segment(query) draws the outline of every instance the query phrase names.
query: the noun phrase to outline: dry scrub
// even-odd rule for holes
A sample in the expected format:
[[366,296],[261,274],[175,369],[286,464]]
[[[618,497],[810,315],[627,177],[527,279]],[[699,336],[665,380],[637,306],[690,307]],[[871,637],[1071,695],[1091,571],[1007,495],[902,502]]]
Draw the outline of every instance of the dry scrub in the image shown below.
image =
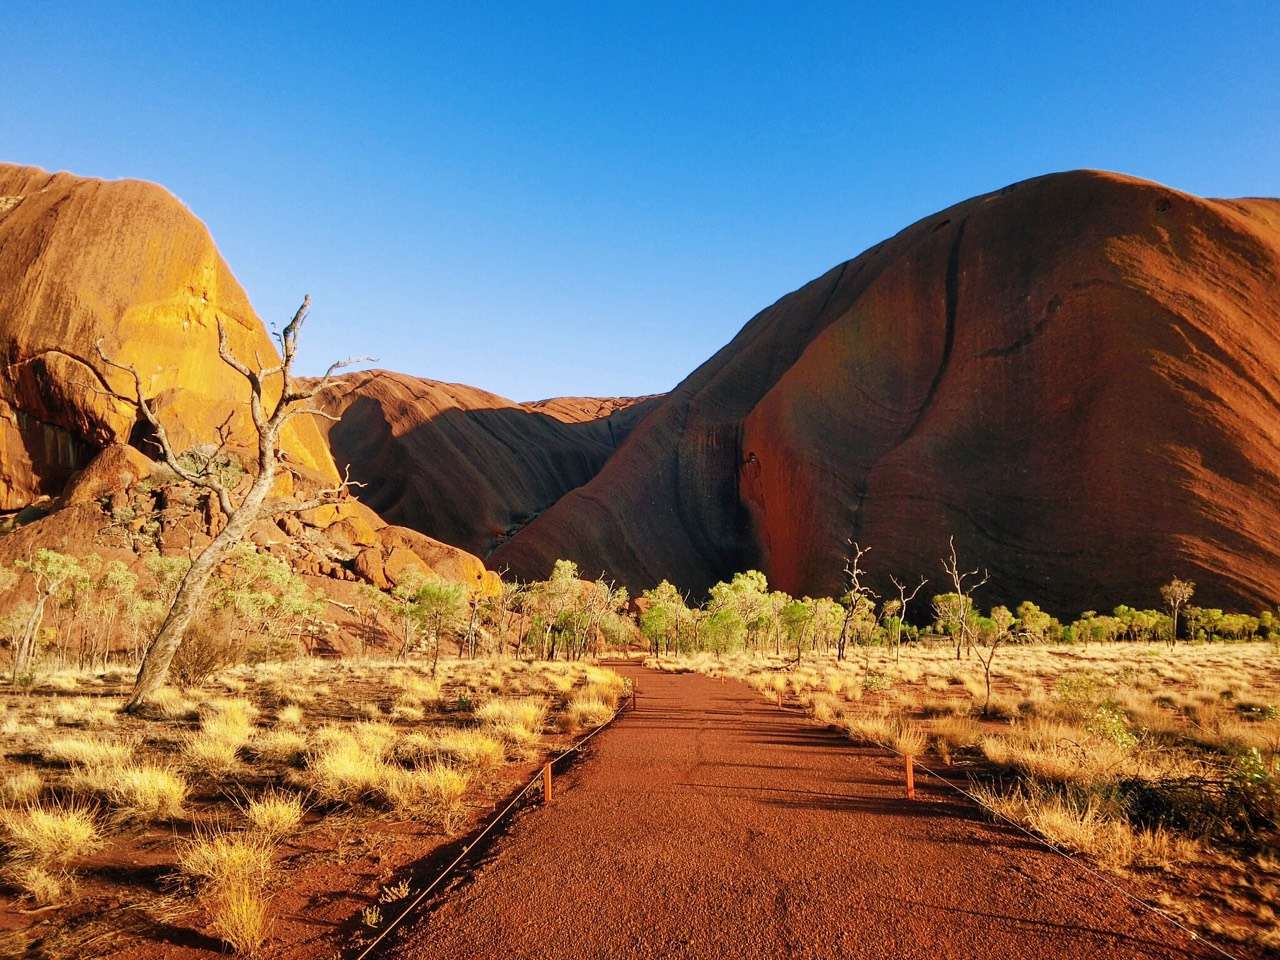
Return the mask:
[[[557,729],[576,730],[609,718],[626,684],[615,673],[582,663],[442,659],[434,679],[427,663],[378,660],[319,661],[303,659],[222,671],[200,687],[162,691],[145,718],[117,716],[126,674],[63,671],[47,694],[25,693],[0,702],[6,749],[0,767],[0,883],[18,897],[40,906],[67,903],[88,854],[108,863],[117,849],[126,858],[139,837],[158,826],[149,843],[168,835],[175,877],[184,878],[196,922],[240,954],[254,955],[271,934],[271,903],[276,874],[287,868],[292,844],[331,821],[358,822],[363,818],[409,819],[453,834],[509,763],[538,758]],[[165,879],[139,879],[134,894],[164,902],[171,888]],[[62,952],[76,953],[73,935],[60,930]]]

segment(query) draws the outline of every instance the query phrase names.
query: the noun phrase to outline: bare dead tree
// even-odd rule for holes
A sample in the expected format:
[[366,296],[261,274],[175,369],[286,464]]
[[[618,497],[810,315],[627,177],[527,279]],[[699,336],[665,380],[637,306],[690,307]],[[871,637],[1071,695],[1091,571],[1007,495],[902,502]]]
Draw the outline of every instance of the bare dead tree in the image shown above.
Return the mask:
[[845,609],[840,632],[837,641],[837,660],[844,660],[850,632],[856,619],[870,612],[874,617],[876,594],[862,582],[865,572],[861,567],[861,560],[872,548],[861,548],[857,542],[848,540],[850,551],[846,558],[843,570],[847,586],[845,597]]
[[940,618],[949,622],[955,631],[957,646],[955,659],[960,660],[962,645],[966,653],[971,649],[974,633],[972,593],[988,581],[989,576],[986,570],[975,569],[967,571],[960,570],[953,537],[949,537],[949,556],[941,561],[943,570],[953,587],[953,593],[947,596],[943,609],[939,611]]
[[[241,497],[215,471],[216,454],[194,470],[182,462],[172,447],[165,428],[146,396],[142,376],[135,366],[114,360],[104,351],[101,340],[96,345],[97,356],[107,366],[130,375],[134,396],[113,395],[134,405],[151,428],[163,462],[184,480],[211,492],[225,517],[225,524],[208,545],[195,556],[178,589],[156,637],[148,644],[125,711],[136,712],[166,682],[170,665],[217,566],[259,518],[307,510],[335,502],[346,495],[352,484],[348,475],[336,486],[322,490],[314,497],[304,501],[267,501],[281,463],[280,434],[287,423],[300,416],[334,417],[307,403],[328,386],[335,371],[370,358],[363,357],[334,362],[320,380],[301,386],[292,373],[300,334],[312,301],[308,294],[287,326],[278,334],[281,361],[270,367],[254,369],[233,354],[223,321],[218,322],[218,351],[220,359],[248,382],[250,388],[249,409],[257,435],[257,472]],[[231,438],[231,417],[219,428],[219,452],[225,449]],[[267,384],[279,377],[279,395],[273,404],[267,399]]]
[[886,615],[895,617],[895,621],[892,641],[895,655],[895,663],[899,662],[903,622],[907,604],[913,600],[919,592],[928,582],[927,578],[921,576],[920,581],[908,594],[905,583],[898,580],[895,576],[891,575],[890,579],[898,592],[898,599],[886,601],[886,608],[896,605],[893,610],[886,610]]

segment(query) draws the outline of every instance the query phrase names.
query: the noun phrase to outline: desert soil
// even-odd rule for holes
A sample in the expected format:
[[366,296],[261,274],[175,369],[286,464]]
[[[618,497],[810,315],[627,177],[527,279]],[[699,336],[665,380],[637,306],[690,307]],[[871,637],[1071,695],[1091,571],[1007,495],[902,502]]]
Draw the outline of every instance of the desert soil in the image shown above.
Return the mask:
[[482,863],[391,937],[382,955],[398,958],[752,958],[1178,958],[1215,956],[1208,948],[1060,857],[1010,829],[987,822],[976,808],[940,784],[921,782],[914,802],[904,799],[901,763],[882,751],[854,746],[842,736],[764,701],[743,685],[692,674],[665,674],[624,666],[639,683],[638,708],[594,741],[590,758],[559,779],[551,806],[528,813],[489,850]]

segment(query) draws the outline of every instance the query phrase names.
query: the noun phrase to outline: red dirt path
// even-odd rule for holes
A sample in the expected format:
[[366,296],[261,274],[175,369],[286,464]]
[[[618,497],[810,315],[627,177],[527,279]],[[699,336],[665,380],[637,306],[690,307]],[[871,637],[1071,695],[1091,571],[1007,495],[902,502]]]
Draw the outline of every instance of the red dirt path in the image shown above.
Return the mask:
[[923,784],[914,803],[903,799],[899,763],[761,700],[744,686],[690,674],[672,675],[622,667],[639,681],[639,708],[595,739],[590,758],[557,781],[560,791],[549,808],[532,811],[492,848],[482,866],[394,939],[385,954],[397,958],[778,958],[1179,958],[1212,956],[1206,948],[1013,831],[989,824],[945,788]]

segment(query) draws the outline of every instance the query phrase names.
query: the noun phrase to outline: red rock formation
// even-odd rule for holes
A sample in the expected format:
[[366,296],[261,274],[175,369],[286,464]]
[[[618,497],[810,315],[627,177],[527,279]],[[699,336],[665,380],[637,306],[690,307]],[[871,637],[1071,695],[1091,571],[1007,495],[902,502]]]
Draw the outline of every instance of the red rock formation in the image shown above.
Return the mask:
[[1080,170],[1019,183],[930,216],[796,291],[756,316],[737,337],[657,405],[593,481],[567,495],[496,551],[489,562],[525,576],[544,576],[557,556],[576,559],[588,576],[604,570],[636,588],[665,577],[697,589],[742,567],[759,566],[784,590],[815,595],[838,589],[843,547],[850,536],[871,547],[870,564],[878,576],[929,574],[940,591],[938,560],[953,533],[963,560],[992,570],[982,604],[1033,597],[1060,612],[1158,601],[1156,586],[1175,574],[1199,581],[1198,601],[1244,607],[1277,602],[1280,587],[1280,201],[1213,201],[1123,176]]
[[[115,358],[137,365],[178,450],[217,439],[216,429],[231,410],[237,409],[236,436],[248,438],[247,384],[218,359],[216,323],[221,318],[240,357],[275,357],[274,347],[202,223],[163,187],[138,181],[104,181],[0,163],[0,360],[4,365],[0,401],[0,509],[16,509],[44,494],[57,496],[71,475],[86,465],[98,449],[130,439],[137,422],[132,406],[110,398],[105,390],[132,391],[123,374],[102,369],[93,345],[100,339]],[[284,446],[294,464],[321,479],[337,479],[327,447],[312,423],[300,417],[285,429]]]
[[338,385],[324,394],[324,407],[342,419],[328,428],[331,448],[340,467],[350,465],[353,478],[367,485],[358,491],[359,498],[389,521],[411,527],[481,556],[570,490],[592,478],[639,419],[653,406],[654,399],[559,398],[522,405],[479,389],[372,370],[340,377]]

